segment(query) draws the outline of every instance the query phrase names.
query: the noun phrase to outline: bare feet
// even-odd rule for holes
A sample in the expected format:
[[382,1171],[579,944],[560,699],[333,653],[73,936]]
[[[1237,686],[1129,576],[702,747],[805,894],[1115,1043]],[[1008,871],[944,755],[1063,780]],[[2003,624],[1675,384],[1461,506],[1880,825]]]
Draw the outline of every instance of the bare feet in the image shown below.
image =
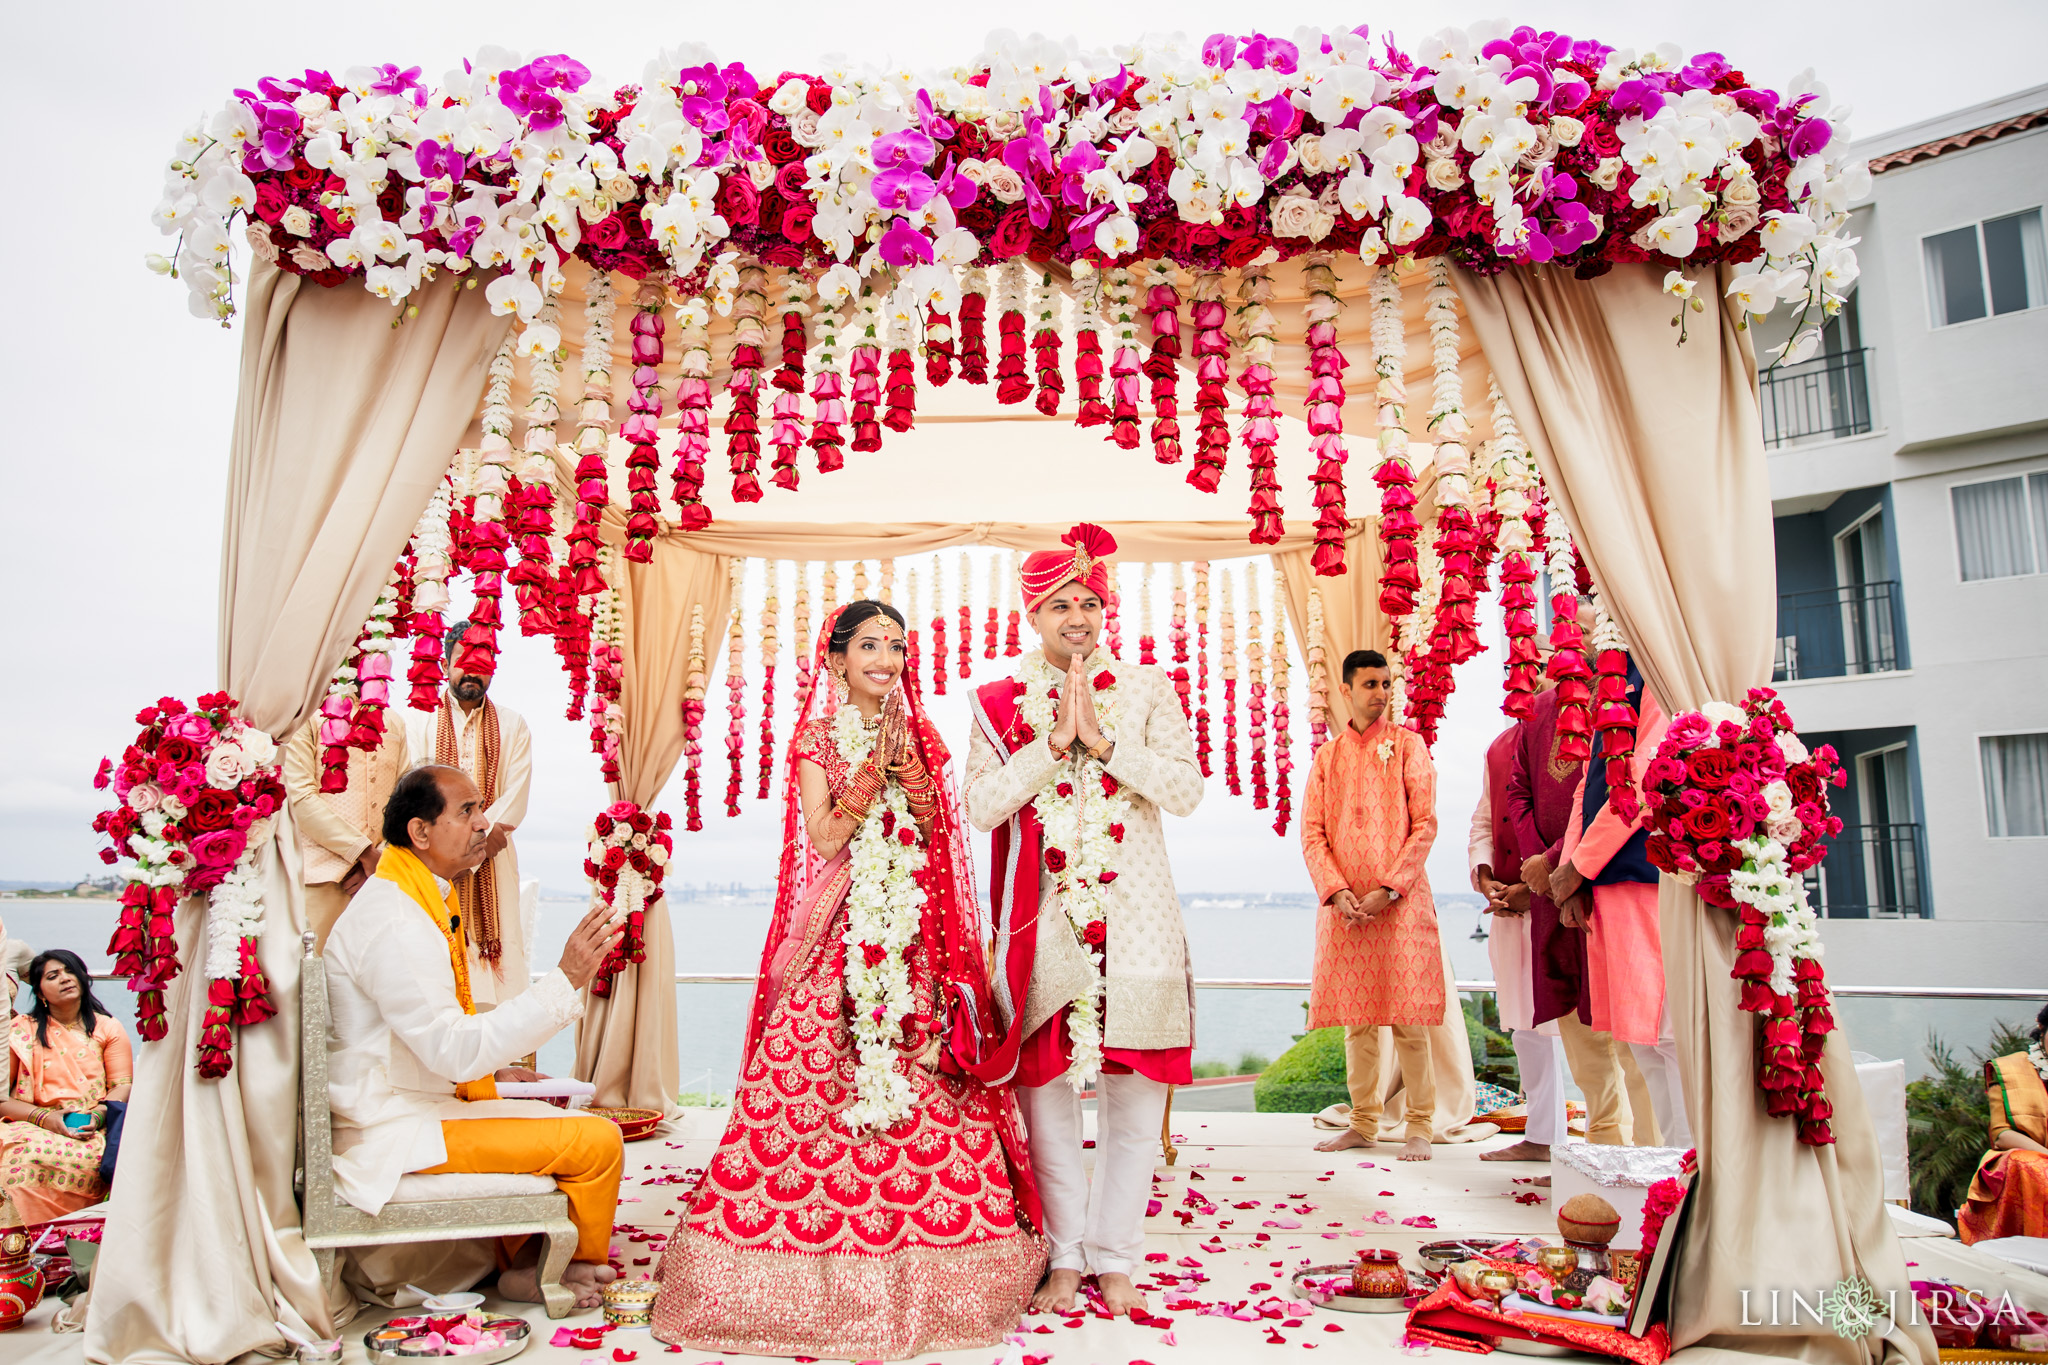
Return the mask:
[[1076,1306],[1081,1277],[1080,1272],[1070,1269],[1052,1269],[1032,1297],[1029,1307],[1032,1312],[1070,1313]]
[[1374,1147],[1377,1141],[1360,1133],[1354,1128],[1348,1127],[1337,1135],[1317,1144],[1314,1149],[1319,1152],[1333,1152]]
[[[524,1303],[544,1303],[544,1297],[540,1291],[537,1266],[529,1264],[508,1269],[500,1273],[497,1284],[498,1296],[510,1301]],[[574,1293],[576,1310],[588,1311],[602,1306],[602,1294],[594,1277],[587,1273],[579,1280],[576,1276],[576,1266],[573,1262],[570,1271],[564,1274],[563,1285]]]
[[1550,1147],[1546,1144],[1539,1144],[1524,1140],[1505,1148],[1480,1154],[1480,1160],[1491,1162],[1547,1162],[1550,1158]]
[[564,1271],[562,1283],[576,1294],[576,1306],[579,1310],[602,1307],[602,1286],[617,1277],[617,1273],[608,1265],[573,1260]]
[[1428,1161],[1432,1159],[1429,1139],[1421,1136],[1411,1136],[1405,1142],[1397,1160],[1407,1162]]
[[1105,1309],[1111,1317],[1130,1315],[1135,1312],[1149,1313],[1149,1306],[1144,1296],[1134,1285],[1128,1275],[1117,1273],[1102,1273],[1096,1278]]

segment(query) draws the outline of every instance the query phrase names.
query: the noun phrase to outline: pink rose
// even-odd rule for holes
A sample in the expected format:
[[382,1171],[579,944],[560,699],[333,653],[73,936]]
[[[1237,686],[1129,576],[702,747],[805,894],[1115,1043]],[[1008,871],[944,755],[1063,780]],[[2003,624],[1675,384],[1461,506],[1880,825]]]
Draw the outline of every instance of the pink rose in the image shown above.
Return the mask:
[[181,739],[196,745],[204,745],[212,741],[215,732],[213,726],[204,716],[189,712],[173,718],[166,724],[165,733],[171,737]]
[[1683,748],[1692,748],[1707,742],[1713,736],[1713,727],[1701,713],[1689,712],[1674,718],[1666,733],[1666,743]]
[[193,840],[190,846],[195,861],[203,868],[225,869],[232,866],[241,855],[246,845],[246,834],[232,827],[203,833]]
[[615,821],[628,821],[636,813],[636,808],[633,803],[626,801],[614,802],[604,813]]

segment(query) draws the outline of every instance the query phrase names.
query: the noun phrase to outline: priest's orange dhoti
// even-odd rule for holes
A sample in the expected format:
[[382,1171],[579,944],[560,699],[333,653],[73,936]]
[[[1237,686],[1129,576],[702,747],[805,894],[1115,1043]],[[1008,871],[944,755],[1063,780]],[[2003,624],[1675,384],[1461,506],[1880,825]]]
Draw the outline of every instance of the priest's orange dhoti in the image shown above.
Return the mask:
[[[1445,1003],[1443,968],[1433,901],[1424,866],[1436,830],[1434,770],[1420,735],[1382,719],[1363,731],[1350,726],[1318,752],[1304,793],[1302,830],[1305,857],[1320,900],[1308,1027],[1344,1027],[1353,1129],[1368,1138],[1376,1135],[1382,1102],[1378,1082],[1380,1026],[1391,1026],[1403,1079],[1409,1136],[1431,1136],[1435,1094],[1427,1041],[1427,1027],[1443,1022]],[[1396,893],[1395,902],[1367,923],[1347,924],[1330,902],[1347,887],[1362,900],[1381,888]]]
[[423,1173],[520,1173],[552,1177],[569,1203],[569,1217],[579,1233],[574,1260],[606,1264],[623,1167],[623,1144],[619,1127],[599,1115],[580,1115],[551,1119],[515,1118],[444,1120],[441,1127],[448,1160],[424,1169]]

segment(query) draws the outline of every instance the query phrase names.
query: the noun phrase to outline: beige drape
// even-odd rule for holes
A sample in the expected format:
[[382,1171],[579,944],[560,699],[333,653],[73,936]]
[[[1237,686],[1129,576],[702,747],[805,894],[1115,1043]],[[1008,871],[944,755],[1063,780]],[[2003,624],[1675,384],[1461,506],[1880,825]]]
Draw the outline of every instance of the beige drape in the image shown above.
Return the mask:
[[[490,315],[481,293],[442,283],[415,296],[419,314],[393,329],[393,308],[355,287],[318,288],[259,263],[243,307],[244,342],[225,524],[220,612],[220,679],[251,723],[282,739],[303,723],[353,640],[480,400],[488,361],[509,324]],[[92,1362],[226,1361],[246,1352],[283,1349],[274,1320],[314,1336],[334,1336],[336,1321],[301,1236],[293,1188],[299,1055],[297,981],[304,917],[297,843],[287,812],[260,859],[266,916],[258,952],[280,1017],[240,1032],[233,1071],[218,1083],[200,1079],[192,1067],[205,1005],[204,913],[195,901],[180,911],[179,955],[186,968],[167,993],[168,1035],[139,1051],[134,1094],[85,1343]]]
[[[1770,497],[1748,334],[1719,309],[1692,319],[1690,340],[1680,346],[1669,323],[1676,304],[1659,289],[1663,268],[1644,264],[1585,283],[1558,271],[1509,271],[1487,278],[1462,275],[1459,286],[1493,372],[1518,417],[1546,480],[1650,686],[1669,708],[1693,708],[1711,700],[1735,701],[1768,678],[1775,605]],[[1672,1311],[1674,1346],[1703,1345],[1845,1363],[1890,1356],[1931,1365],[1936,1352],[1926,1328],[1897,1330],[1887,1341],[1846,1342],[1821,1325],[1742,1328],[1743,1289],[1824,1289],[1856,1275],[1910,1303],[1904,1257],[1884,1210],[1878,1148],[1843,1036],[1833,1034],[1822,1067],[1834,1109],[1834,1146],[1799,1145],[1794,1122],[1766,1115],[1753,1076],[1753,1017],[1738,1010],[1731,915],[1708,907],[1688,888],[1665,878],[1660,899],[1667,990],[1702,1170]],[[1720,299],[1726,270],[1701,281],[1703,294]]]

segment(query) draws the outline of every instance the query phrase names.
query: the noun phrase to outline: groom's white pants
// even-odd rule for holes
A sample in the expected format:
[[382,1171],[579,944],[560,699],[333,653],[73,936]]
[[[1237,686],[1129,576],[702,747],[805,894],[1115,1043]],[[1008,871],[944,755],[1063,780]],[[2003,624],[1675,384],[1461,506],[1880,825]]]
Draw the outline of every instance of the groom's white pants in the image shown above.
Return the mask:
[[1096,1084],[1098,1122],[1092,1191],[1083,1151],[1082,1100],[1063,1078],[1045,1086],[1017,1088],[1029,1132],[1029,1148],[1045,1214],[1045,1232],[1052,1244],[1050,1268],[1098,1274],[1115,1273],[1133,1276],[1143,1261],[1145,1215],[1151,1194],[1168,1086],[1138,1074],[1099,1075]]

